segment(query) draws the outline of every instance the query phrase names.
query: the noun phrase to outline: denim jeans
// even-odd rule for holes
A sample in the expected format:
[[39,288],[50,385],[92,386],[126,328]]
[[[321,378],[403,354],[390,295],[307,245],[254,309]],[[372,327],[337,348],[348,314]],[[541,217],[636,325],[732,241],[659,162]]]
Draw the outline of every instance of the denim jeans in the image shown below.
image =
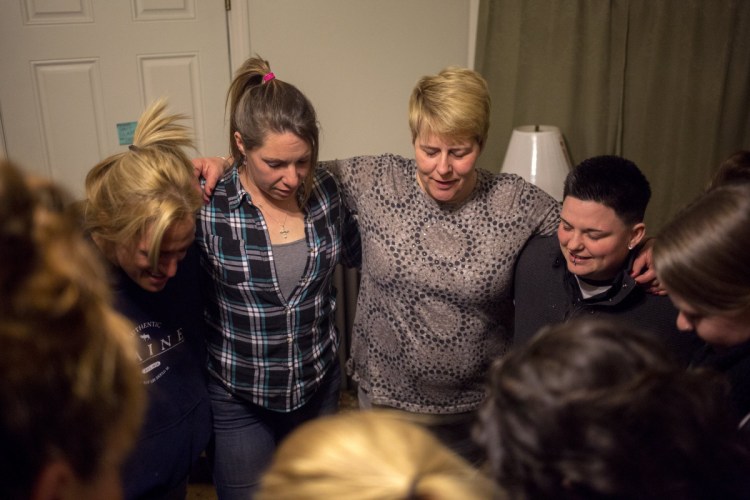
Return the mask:
[[264,469],[269,465],[274,452],[279,442],[295,428],[306,421],[322,415],[334,413],[338,410],[339,392],[341,380],[340,369],[337,362],[325,377],[320,387],[312,399],[300,408],[288,413],[274,412],[235,397],[216,381],[211,379],[208,386],[214,417],[215,450],[214,455],[214,480],[219,500],[249,500],[255,492]]

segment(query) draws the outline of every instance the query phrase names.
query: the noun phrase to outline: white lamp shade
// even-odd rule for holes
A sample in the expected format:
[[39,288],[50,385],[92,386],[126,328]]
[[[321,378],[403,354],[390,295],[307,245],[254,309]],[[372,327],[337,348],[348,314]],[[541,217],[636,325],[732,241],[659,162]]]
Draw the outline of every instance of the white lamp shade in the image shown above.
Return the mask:
[[565,179],[571,167],[569,158],[561,132],[558,127],[545,125],[528,125],[514,128],[502,167],[502,172],[518,174],[529,182],[537,186],[559,201],[562,201],[564,184]]

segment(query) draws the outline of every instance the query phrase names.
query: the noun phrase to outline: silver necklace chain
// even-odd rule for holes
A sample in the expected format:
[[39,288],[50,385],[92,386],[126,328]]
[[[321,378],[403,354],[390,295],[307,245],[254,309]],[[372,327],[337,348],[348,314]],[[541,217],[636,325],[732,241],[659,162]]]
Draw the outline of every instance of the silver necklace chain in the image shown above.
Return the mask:
[[[281,224],[281,227],[278,231],[285,241],[287,239],[290,232],[290,230],[286,228],[286,223],[289,216],[289,212],[284,212],[285,216],[284,220]],[[264,204],[258,203],[254,203],[265,217],[269,218],[272,221],[277,224],[279,224],[279,221],[264,210]],[[247,168],[246,159],[243,163],[244,167],[243,172],[240,173],[245,176],[245,179],[248,184],[248,186],[252,185],[247,172]]]

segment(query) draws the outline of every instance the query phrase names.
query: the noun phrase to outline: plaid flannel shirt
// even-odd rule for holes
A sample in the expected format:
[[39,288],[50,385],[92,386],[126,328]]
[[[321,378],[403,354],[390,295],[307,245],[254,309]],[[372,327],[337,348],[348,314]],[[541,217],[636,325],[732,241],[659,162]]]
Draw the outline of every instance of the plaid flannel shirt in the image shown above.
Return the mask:
[[349,267],[359,267],[361,257],[360,239],[356,223],[343,205],[336,181],[323,169],[316,170],[311,194],[303,210],[305,215],[305,236],[308,248],[308,258],[303,275],[288,300],[281,293],[276,276],[272,249],[265,220],[240,183],[236,164],[220,180],[209,205],[204,206],[199,215],[196,238],[201,248],[201,262],[209,277],[206,316],[208,327],[209,372],[237,397],[268,409],[283,412],[293,411],[306,403],[316,391],[329,368],[336,362],[339,339],[334,322],[336,295],[332,283],[335,266],[341,261]]

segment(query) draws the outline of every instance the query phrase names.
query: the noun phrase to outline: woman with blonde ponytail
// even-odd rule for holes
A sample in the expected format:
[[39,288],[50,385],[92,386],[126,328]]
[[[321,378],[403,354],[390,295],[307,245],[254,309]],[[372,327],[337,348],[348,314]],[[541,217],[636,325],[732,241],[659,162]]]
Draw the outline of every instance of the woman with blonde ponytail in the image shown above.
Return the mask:
[[211,416],[205,377],[205,340],[198,254],[194,246],[196,214],[202,205],[201,194],[194,177],[192,164],[182,149],[193,147],[188,128],[178,123],[185,116],[167,114],[165,101],[156,101],[142,114],[136,129],[133,143],[127,150],[109,157],[94,167],[86,178],[86,200],[83,207],[85,229],[110,265],[117,309],[135,323],[130,335],[138,340],[138,357],[149,397],[146,419],[134,452],[124,470],[125,499],[156,498],[185,498],[189,470],[207,445],[211,435]]

